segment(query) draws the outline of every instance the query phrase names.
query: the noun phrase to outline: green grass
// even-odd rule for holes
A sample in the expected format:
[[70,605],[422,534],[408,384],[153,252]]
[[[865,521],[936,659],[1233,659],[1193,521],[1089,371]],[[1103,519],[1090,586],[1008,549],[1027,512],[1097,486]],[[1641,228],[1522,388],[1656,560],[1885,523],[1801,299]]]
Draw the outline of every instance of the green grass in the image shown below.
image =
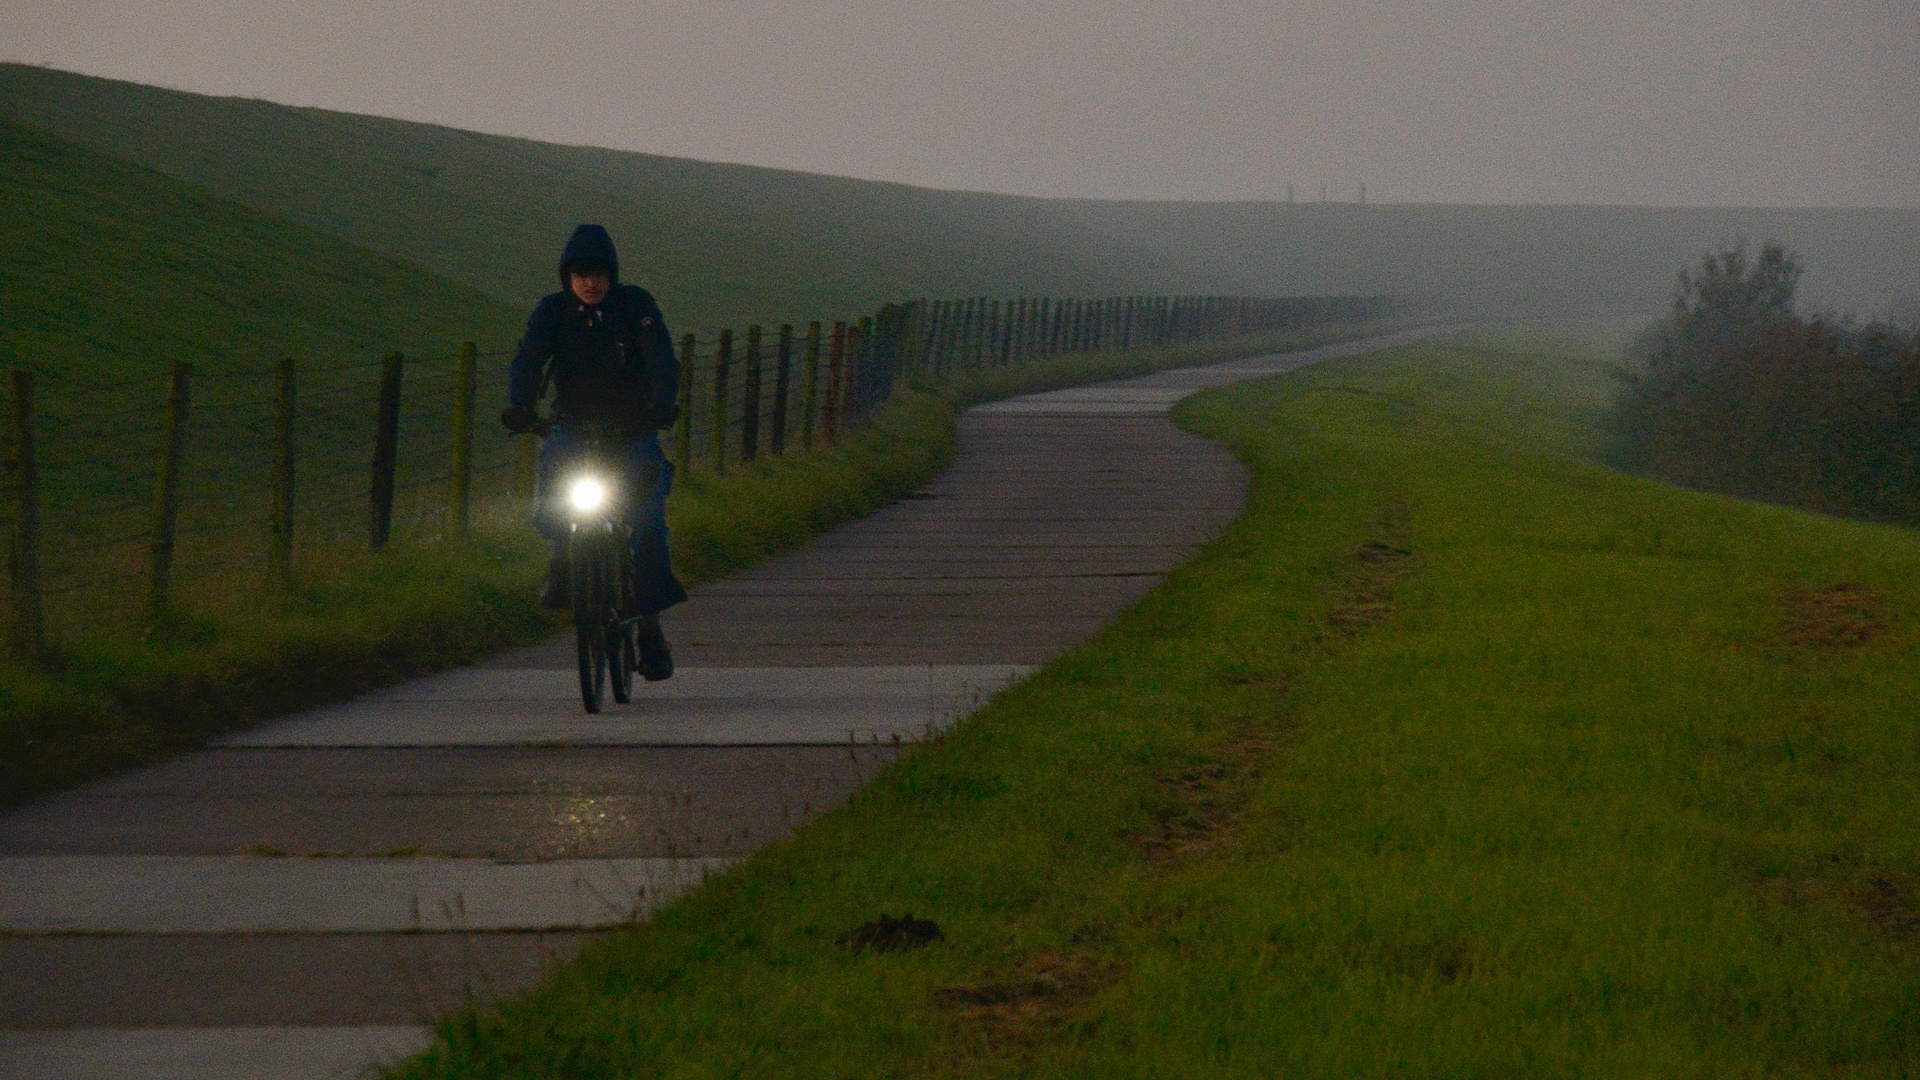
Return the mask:
[[1782,209],[1137,202],[1031,198],[958,192],[490,136],[423,124],[160,89],[17,65],[0,65],[0,112],[255,207],[401,258],[518,305],[550,289],[559,245],[577,220],[599,220],[614,230],[629,278],[656,290],[670,319],[705,336],[713,326],[845,318],[911,296],[1178,294],[1326,295],[1394,293],[1481,312],[1659,311],[1674,272],[1729,237],[1778,238],[1806,256],[1810,302],[1866,315],[1920,303],[1907,254],[1920,242],[1920,209]]
[[[587,950],[524,1000],[444,1021],[440,1046],[395,1076],[1510,1076],[1912,1075],[1920,1064],[1920,759],[1919,534],[1663,487],[1577,462],[1607,392],[1605,353],[1577,341],[1503,335],[1416,347],[1211,393],[1182,407],[1182,422],[1234,445],[1255,475],[1249,509],[1230,532],[1102,635],[883,772],[846,805],[645,923]],[[1782,634],[1784,593],[1860,581],[1878,594],[1887,633],[1857,648],[1795,644]],[[936,919],[946,939],[918,952],[851,954],[834,938],[880,912]]]
[[335,236],[254,210],[207,190],[105,155],[38,129],[0,121],[0,231],[9,257],[0,262],[0,300],[8,314],[0,333],[0,366],[33,368],[82,399],[88,384],[150,378],[157,389],[168,363],[184,359],[212,377],[263,372],[286,356],[309,368],[368,362],[391,350],[444,355],[461,339],[512,343],[524,314],[504,302],[389,255],[378,254]]

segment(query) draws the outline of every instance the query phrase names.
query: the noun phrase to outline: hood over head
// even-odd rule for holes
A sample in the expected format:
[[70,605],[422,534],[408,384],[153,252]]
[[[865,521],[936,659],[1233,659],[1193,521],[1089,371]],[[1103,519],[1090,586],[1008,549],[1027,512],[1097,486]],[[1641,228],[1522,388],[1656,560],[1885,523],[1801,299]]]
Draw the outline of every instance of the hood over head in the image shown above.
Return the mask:
[[603,226],[596,224],[579,224],[567,242],[557,266],[562,290],[569,286],[568,276],[570,268],[582,264],[600,264],[607,267],[614,282],[619,282],[619,267],[617,253],[610,235]]

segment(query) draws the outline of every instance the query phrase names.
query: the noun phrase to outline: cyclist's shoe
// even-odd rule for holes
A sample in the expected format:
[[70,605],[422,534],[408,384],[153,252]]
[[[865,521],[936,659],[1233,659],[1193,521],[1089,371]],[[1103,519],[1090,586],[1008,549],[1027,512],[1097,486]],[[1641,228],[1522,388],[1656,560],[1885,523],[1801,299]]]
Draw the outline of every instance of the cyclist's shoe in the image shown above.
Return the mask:
[[570,585],[570,568],[568,560],[561,558],[552,558],[550,562],[547,577],[539,595],[538,602],[541,607],[551,610],[566,610],[571,606]]
[[642,618],[636,627],[636,647],[637,659],[636,668],[648,682],[655,682],[670,678],[674,672],[672,656],[656,615],[650,618]]

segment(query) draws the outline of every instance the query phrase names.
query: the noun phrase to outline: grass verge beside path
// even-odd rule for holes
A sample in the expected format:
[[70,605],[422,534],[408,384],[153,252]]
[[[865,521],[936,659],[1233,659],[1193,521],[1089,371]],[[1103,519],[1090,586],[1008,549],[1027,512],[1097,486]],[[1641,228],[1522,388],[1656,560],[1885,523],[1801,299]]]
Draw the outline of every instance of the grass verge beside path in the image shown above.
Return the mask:
[[[1225,536],[1101,636],[883,772],[847,805],[632,931],[595,945],[522,1001],[444,1021],[442,1045],[392,1074],[405,1077],[862,1076],[1912,1075],[1920,1065],[1920,760],[1919,534],[1824,518],[1620,477],[1573,460],[1604,397],[1603,354],[1542,340],[1477,336],[1336,363],[1207,395],[1182,406],[1182,422],[1234,445],[1255,472],[1248,512]],[[937,920],[945,937],[923,950],[851,953],[836,937],[883,912]]]

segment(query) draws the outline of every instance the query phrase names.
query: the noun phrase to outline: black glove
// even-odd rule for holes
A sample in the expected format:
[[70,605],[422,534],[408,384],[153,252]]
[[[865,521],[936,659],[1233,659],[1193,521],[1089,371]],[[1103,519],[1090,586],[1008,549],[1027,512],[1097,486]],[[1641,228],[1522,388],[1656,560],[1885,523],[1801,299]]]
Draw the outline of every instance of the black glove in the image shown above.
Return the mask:
[[500,421],[511,434],[518,435],[534,431],[538,423],[538,416],[534,407],[525,405],[515,405],[507,408],[500,415]]

